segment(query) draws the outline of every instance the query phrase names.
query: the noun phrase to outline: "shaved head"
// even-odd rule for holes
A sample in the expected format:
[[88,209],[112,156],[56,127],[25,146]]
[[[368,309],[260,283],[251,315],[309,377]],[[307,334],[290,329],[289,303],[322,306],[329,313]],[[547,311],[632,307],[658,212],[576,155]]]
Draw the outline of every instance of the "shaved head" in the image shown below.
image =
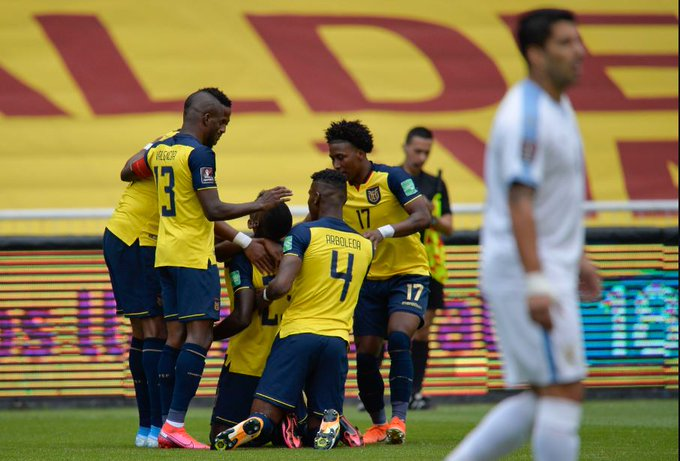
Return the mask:
[[223,110],[222,106],[228,107],[230,108],[232,104],[230,99],[219,90],[215,88],[204,88],[193,93],[185,100],[183,116],[185,120],[198,114],[200,116],[205,113],[215,113]]
[[182,131],[193,134],[203,144],[210,147],[214,146],[226,129],[226,126],[229,122],[231,114],[231,100],[217,88],[205,88],[192,93],[186,100],[184,104],[183,121]]

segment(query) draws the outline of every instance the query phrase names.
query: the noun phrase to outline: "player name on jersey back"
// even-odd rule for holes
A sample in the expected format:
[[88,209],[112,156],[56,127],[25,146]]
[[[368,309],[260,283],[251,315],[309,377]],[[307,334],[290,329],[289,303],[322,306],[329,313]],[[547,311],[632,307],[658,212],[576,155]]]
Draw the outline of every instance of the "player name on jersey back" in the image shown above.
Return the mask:
[[327,234],[326,237],[326,244],[334,245],[339,246],[361,250],[361,241],[357,239],[352,238],[348,238],[341,236],[337,235]]

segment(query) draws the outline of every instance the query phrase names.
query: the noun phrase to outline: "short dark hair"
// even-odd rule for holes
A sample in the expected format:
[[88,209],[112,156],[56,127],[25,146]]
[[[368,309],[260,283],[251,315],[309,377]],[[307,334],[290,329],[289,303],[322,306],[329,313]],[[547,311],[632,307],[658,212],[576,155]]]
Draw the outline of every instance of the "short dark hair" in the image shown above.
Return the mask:
[[559,21],[565,21],[576,22],[575,16],[572,12],[562,9],[537,9],[523,14],[518,21],[517,32],[517,38],[520,51],[527,62],[527,51],[530,46],[536,46],[543,47],[550,36],[552,31],[552,25]]
[[192,106],[194,97],[200,93],[206,93],[212,96],[220,103],[224,106],[231,108],[232,106],[232,102],[222,91],[217,88],[213,87],[207,87],[198,90],[187,97],[184,104],[184,112],[185,116],[188,112],[188,109]]
[[267,211],[261,216],[259,225],[258,226],[258,236],[272,240],[279,241],[288,234],[292,226],[292,215],[290,210],[286,203],[282,202],[275,207]]
[[366,153],[370,153],[373,149],[373,137],[369,129],[358,120],[353,121],[349,121],[343,120],[331,123],[325,132],[326,142],[329,144],[336,142],[348,142],[358,149]]
[[407,133],[405,143],[406,144],[410,143],[413,137],[420,137],[426,139],[433,139],[434,137],[432,131],[424,127],[419,126],[413,128]]
[[325,169],[316,172],[311,175],[312,182],[322,182],[331,186],[338,189],[346,190],[346,183],[347,179],[345,175],[337,170],[329,169]]

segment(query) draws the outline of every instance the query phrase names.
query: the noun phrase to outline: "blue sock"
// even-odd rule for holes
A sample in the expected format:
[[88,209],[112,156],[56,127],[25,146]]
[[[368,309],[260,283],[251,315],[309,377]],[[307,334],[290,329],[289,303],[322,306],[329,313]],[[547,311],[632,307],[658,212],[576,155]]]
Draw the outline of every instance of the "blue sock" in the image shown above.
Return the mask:
[[393,417],[396,416],[403,420],[406,420],[406,411],[411,394],[413,382],[414,369],[410,350],[411,342],[409,336],[401,331],[393,332],[388,335],[388,350],[391,360],[391,364],[389,377],[390,381],[390,399],[392,406]]
[[164,422],[169,410],[172,399],[175,382],[175,369],[180,350],[172,347],[165,344],[158,363],[158,374],[159,392],[161,408],[162,422]]
[[357,353],[357,380],[359,391],[359,396],[371,418],[374,424],[383,424],[387,422],[384,415],[384,402],[383,398],[384,392],[384,383],[380,371],[380,365],[381,359],[369,354]]
[[266,443],[270,441],[273,431],[274,427],[273,423],[270,418],[260,413],[253,413],[249,416],[254,417],[252,416],[259,417],[263,422],[263,427],[259,435],[255,440],[258,440],[257,445],[259,446]]
[[190,402],[196,394],[202,375],[208,350],[196,344],[189,343],[185,343],[177,359],[176,368],[175,385],[173,396],[168,415],[168,419],[177,423],[182,423]]
[[414,369],[413,390],[413,394],[420,392],[422,390],[422,386],[426,371],[429,352],[429,342],[425,341],[413,340],[411,348],[412,361]]
[[150,406],[147,380],[145,374],[142,357],[143,340],[132,337],[130,344],[129,355],[129,366],[133,381],[139,417],[139,426],[147,429],[150,425]]
[[149,430],[148,436],[149,438],[158,439],[158,437],[160,433],[161,428],[156,426],[152,425]]
[[164,340],[157,338],[147,338],[144,340],[143,353],[143,365],[148,384],[149,403],[150,411],[150,424],[159,428],[162,424],[160,392],[158,377],[158,365],[164,345]]

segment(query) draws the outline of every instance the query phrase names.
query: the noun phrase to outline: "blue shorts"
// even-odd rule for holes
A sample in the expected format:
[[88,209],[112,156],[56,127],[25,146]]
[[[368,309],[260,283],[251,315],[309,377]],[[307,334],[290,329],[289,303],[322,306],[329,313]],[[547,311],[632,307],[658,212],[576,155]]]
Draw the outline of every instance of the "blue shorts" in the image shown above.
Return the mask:
[[159,267],[163,301],[164,316],[166,320],[178,320],[182,322],[189,322],[199,320],[207,320],[218,321],[220,316],[220,298],[221,292],[219,271],[217,265],[212,265],[205,269],[200,269],[180,267]]
[[334,408],[342,415],[344,401],[345,385],[348,369],[348,343],[341,338],[311,334],[298,334],[281,338],[277,337],[274,342],[263,373],[254,397],[291,412],[295,409],[303,389],[307,398],[307,413],[322,416],[325,409]]
[[361,288],[356,308],[354,312],[354,322],[353,327],[355,336],[375,336],[386,338],[389,317],[394,313],[400,311],[412,313],[420,318],[420,327],[424,323],[423,318],[428,305],[430,276],[417,275],[402,275],[383,280],[365,280]]
[[146,318],[159,316],[163,314],[161,298],[161,289],[158,271],[154,268],[155,256],[155,247],[141,247],[138,240],[129,246],[106,228],[103,238],[103,253],[110,277],[118,312],[129,318]]
[[212,424],[232,426],[249,417],[254,394],[260,380],[260,377],[230,372],[228,368],[223,365],[217,386],[216,397],[211,420]]

